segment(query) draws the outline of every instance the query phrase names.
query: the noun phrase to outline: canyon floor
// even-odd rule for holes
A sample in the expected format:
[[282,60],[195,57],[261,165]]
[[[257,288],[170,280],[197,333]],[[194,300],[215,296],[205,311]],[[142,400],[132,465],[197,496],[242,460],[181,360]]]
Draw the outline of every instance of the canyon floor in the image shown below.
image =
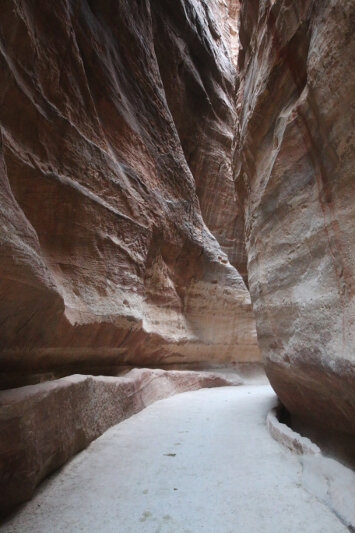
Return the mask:
[[0,529],[2,533],[110,532],[121,533],[249,533],[253,532],[304,533],[344,532],[349,531],[327,507],[302,488],[300,466],[295,456],[272,439],[265,426],[266,414],[275,402],[275,394],[269,386],[264,384],[249,385],[208,389],[184,393],[156,403],[109,430],[40,487],[35,497],[4,525]]

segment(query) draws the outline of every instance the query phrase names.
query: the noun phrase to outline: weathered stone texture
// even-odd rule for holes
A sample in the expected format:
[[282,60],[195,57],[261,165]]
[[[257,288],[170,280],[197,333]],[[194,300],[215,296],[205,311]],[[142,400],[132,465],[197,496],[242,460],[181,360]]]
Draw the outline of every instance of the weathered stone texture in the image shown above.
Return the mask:
[[239,116],[238,144],[235,161],[237,190],[244,209],[249,283],[257,324],[258,337],[270,381],[284,404],[292,413],[343,432],[355,434],[354,265],[355,181],[354,177],[355,5],[352,0],[297,1],[283,0],[243,1],[241,12],[240,35],[242,48],[239,60],[241,78],[238,96]]
[[[235,117],[232,104],[235,77],[230,46],[224,42],[225,10],[220,28],[205,0],[143,1],[96,2],[4,0],[1,5],[0,32],[0,94],[1,168],[0,357],[2,369],[34,372],[60,366],[128,363],[141,364],[209,360],[254,360],[259,358],[249,294],[234,265],[246,263],[242,237],[234,249],[238,225],[233,208],[235,197],[231,174],[231,152]],[[220,239],[222,248],[209,230]]]
[[246,261],[243,220],[239,215],[232,169],[232,154],[236,124],[235,93],[237,74],[234,63],[237,51],[233,48],[239,41],[235,33],[237,23],[239,2],[234,1],[226,2],[221,0],[189,2],[171,0],[154,6],[156,35],[155,47],[167,101],[175,123],[188,165],[193,175],[204,221],[218,241],[232,264],[246,280]]

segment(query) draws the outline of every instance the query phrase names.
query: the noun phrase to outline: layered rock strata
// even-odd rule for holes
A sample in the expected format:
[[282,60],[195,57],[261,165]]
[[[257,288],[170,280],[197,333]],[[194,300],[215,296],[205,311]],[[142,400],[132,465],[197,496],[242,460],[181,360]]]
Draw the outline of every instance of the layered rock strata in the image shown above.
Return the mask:
[[238,385],[242,382],[235,376],[230,379],[211,373],[184,371],[171,371],[140,369],[133,369],[126,376],[118,378],[75,375],[50,382],[0,392],[0,511],[7,512],[16,504],[30,498],[39,482],[51,472],[58,468],[77,452],[83,449],[111,426],[138,412],[153,402],[184,391],[221,386]]
[[354,225],[355,221],[354,137],[355,5],[352,0],[297,1],[285,0],[251,0],[242,3],[240,29],[241,50],[239,58],[240,86],[238,94],[239,126],[235,164],[237,189],[244,213],[250,291],[257,322],[258,337],[268,376],[275,390],[288,410],[299,419],[347,434],[355,435]]
[[[1,231],[0,264],[0,362],[4,372],[32,373],[76,365],[151,364],[208,360],[257,360],[259,356],[249,294],[235,266],[245,264],[242,238],[233,246],[240,224],[233,209],[235,195],[231,175],[231,153],[235,115],[232,102],[235,78],[231,49],[226,40],[226,2],[215,2],[212,9],[205,0],[120,2],[62,0],[53,4],[45,1],[3,0],[1,7],[0,32]],[[211,15],[223,7],[220,24]],[[222,248],[211,232],[221,240]]]

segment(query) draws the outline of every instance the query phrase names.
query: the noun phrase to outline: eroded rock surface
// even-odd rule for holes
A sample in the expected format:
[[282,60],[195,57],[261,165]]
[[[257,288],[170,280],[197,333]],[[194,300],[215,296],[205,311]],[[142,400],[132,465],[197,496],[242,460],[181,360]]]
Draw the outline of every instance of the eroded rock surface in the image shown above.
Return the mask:
[[242,50],[239,59],[241,77],[238,98],[240,114],[236,163],[236,183],[245,218],[249,284],[257,323],[259,343],[266,362],[266,371],[274,388],[286,407],[297,416],[342,432],[355,434],[354,277],[354,226],[355,220],[354,137],[355,3],[351,0],[298,1],[282,0],[251,0],[242,3],[240,33]]
[[[235,265],[245,266],[243,237],[233,244],[241,224],[234,210],[235,195],[231,171],[231,154],[235,116],[232,100],[235,86],[234,52],[225,38],[229,9],[238,9],[237,3],[197,0],[129,2],[100,2],[4,0],[1,6],[0,33],[1,222],[0,277],[0,356],[3,371],[33,372],[60,366],[128,363],[141,364],[209,360],[256,360],[259,356],[249,295]],[[221,13],[215,20],[211,13]]]
[[[236,124],[235,91],[237,76],[235,65],[237,53],[235,46],[239,41],[237,33],[239,2],[232,0],[228,3],[221,0],[191,3],[171,0],[155,6],[156,21],[155,28],[157,35],[155,47],[167,101],[175,123],[186,159],[195,181],[202,214],[205,222],[217,239],[231,262],[246,280],[246,256],[245,252],[243,219],[239,214],[232,169],[232,155]],[[197,8],[198,20],[194,14]]]

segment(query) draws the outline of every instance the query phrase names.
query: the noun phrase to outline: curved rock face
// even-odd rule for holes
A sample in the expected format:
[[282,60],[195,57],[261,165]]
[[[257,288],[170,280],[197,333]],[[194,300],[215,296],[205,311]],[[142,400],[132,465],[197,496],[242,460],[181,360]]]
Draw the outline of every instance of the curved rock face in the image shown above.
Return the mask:
[[193,175],[204,221],[217,239],[233,265],[246,281],[246,259],[243,220],[239,214],[232,169],[232,152],[235,134],[236,115],[235,104],[236,69],[233,63],[236,59],[237,51],[234,43],[239,43],[235,26],[237,24],[239,3],[234,0],[227,4],[219,0],[191,3],[172,0],[154,6],[156,35],[155,47],[167,101],[177,129],[186,160]]
[[238,95],[240,115],[236,163],[237,189],[244,207],[249,284],[257,323],[258,337],[270,381],[286,407],[294,414],[343,432],[355,433],[354,288],[354,225],[355,219],[354,196],[354,133],[355,5],[352,0],[297,1],[283,0],[242,2],[240,33],[242,50],[240,56],[241,83]]
[[[235,74],[231,60],[233,53],[224,39],[227,3],[214,3],[213,10],[223,9],[220,28],[205,0],[137,1],[102,2],[65,0],[49,4],[45,1],[4,0],[1,7],[0,36],[1,219],[0,278],[1,368],[33,372],[58,366],[108,365],[126,362],[137,364],[207,360],[254,360],[259,358],[249,294],[234,265],[245,263],[242,237],[235,249],[232,241],[239,230],[233,207],[235,197],[231,177],[231,153],[234,123],[233,98]],[[212,201],[206,197],[218,189]],[[221,240],[222,249],[210,231]]]

